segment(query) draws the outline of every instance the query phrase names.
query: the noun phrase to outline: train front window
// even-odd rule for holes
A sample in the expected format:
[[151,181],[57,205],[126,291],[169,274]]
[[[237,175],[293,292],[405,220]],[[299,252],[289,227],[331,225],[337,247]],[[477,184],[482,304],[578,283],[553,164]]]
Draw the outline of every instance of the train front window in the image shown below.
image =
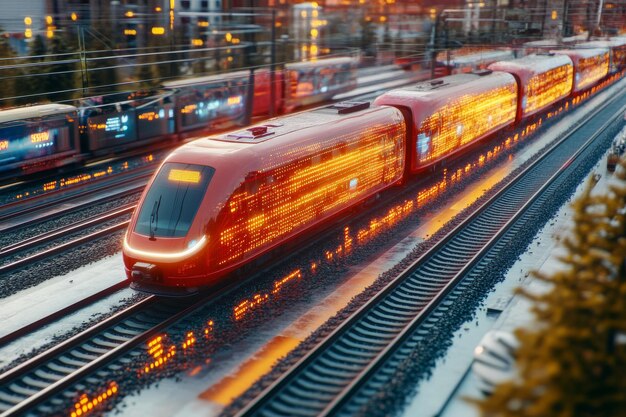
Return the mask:
[[135,230],[138,233],[150,236],[151,238],[164,237],[181,237],[186,235],[197,212],[215,170],[211,167],[192,164],[174,163],[165,163],[158,173],[147,194],[139,213]]

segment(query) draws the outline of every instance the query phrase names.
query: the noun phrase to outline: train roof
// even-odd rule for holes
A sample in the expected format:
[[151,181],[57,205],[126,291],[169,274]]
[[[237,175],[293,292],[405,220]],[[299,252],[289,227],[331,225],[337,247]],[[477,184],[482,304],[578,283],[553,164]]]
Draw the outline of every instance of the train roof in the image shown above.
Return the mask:
[[444,99],[475,91],[481,91],[505,84],[515,82],[513,76],[505,72],[485,70],[470,73],[453,75],[432,80],[418,83],[414,85],[392,90],[380,96],[390,97],[394,96],[403,98],[409,101],[428,101],[436,99]]
[[567,54],[551,54],[533,54],[513,60],[507,61],[500,61],[489,65],[489,69],[496,71],[503,71],[516,73],[523,72],[534,74],[546,72],[552,69],[566,65],[572,65],[572,61]]
[[16,108],[0,111],[0,123],[5,123],[25,119],[39,118],[49,116],[68,113],[77,111],[76,107],[71,105],[52,103],[54,104],[47,104]]
[[202,84],[206,84],[215,83],[227,80],[246,78],[250,76],[250,72],[246,70],[241,71],[237,71],[228,73],[218,74],[200,77],[196,77],[184,79],[163,82],[162,85],[165,88],[177,88],[188,87]]
[[622,46],[626,46],[626,37],[622,38],[617,37],[605,40],[597,40],[581,43],[576,45],[576,48],[613,48]]
[[524,47],[541,47],[558,46],[559,44],[558,40],[556,39],[541,39],[543,40],[530,41],[523,44]]
[[370,107],[367,103],[359,103],[352,109],[340,103],[322,108],[267,120],[258,125],[226,133],[204,137],[185,144],[173,152],[170,156],[173,161],[181,162],[187,159],[201,164],[208,160],[227,160],[232,163],[231,159],[223,156],[249,159],[258,165],[258,170],[271,168],[263,158],[271,159],[273,155],[281,153],[294,158],[301,153],[306,153],[318,148],[320,139],[325,135],[338,138],[343,134],[348,134],[361,129],[367,123],[389,123],[390,117],[401,120],[400,112],[390,107]]
[[[206,84],[216,83],[228,80],[240,79],[249,77],[250,71],[244,70],[232,72],[212,75],[200,77],[196,77],[170,81],[163,82],[162,86],[169,89],[189,87]],[[337,58],[318,59],[320,60],[292,63],[285,64],[285,67],[289,69],[297,69],[341,64],[348,63],[356,63],[355,58],[345,57],[335,57]]]
[[509,58],[514,56],[513,51],[511,50],[491,50],[489,51],[483,51],[461,56],[453,57],[450,61],[451,64],[460,65],[471,63],[478,61],[487,60],[497,60]]
[[571,58],[582,59],[610,53],[609,52],[608,48],[592,48],[588,49],[563,49],[551,51],[551,53],[568,55]]
[[289,69],[298,69],[331,65],[337,65],[351,63],[357,63],[356,59],[351,57],[336,57],[332,58],[327,58],[309,61],[302,62],[288,63],[284,66]]

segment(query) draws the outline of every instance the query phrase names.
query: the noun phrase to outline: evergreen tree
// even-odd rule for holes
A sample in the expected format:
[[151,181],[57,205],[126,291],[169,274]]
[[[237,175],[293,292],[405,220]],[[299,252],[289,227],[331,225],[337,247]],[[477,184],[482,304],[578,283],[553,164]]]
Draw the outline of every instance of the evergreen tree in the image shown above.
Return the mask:
[[361,39],[360,46],[362,50],[366,56],[372,56],[375,54],[376,46],[376,40],[375,25],[371,22],[364,18],[360,20],[361,30]]
[[561,260],[566,267],[552,275],[534,274],[539,279],[553,285],[549,291],[540,295],[519,291],[534,301],[533,310],[536,316],[536,329],[520,329],[516,333],[521,345],[516,355],[518,376],[515,380],[497,386],[493,395],[482,400],[473,400],[486,417],[531,416],[564,416],[626,416],[626,345],[623,340],[626,335],[626,163],[623,159],[616,175],[618,180],[611,184],[607,195],[591,196],[592,183],[574,204],[574,229],[564,242],[567,253]]
[[[16,64],[12,58],[14,58],[15,54],[6,37],[0,35],[0,104],[0,108],[12,106],[15,101],[10,97],[15,97],[17,94],[17,88],[16,88],[18,71],[11,67]],[[0,33],[3,31],[0,27]]]
[[39,64],[27,68],[21,71],[16,83],[16,89],[22,97],[15,100],[15,104],[29,104],[46,101],[47,86],[46,83],[45,67],[43,63],[46,59],[47,50],[44,39],[41,35],[37,35],[33,39],[30,44],[29,50],[31,58],[28,62],[32,64]]
[[[49,75],[46,80],[48,94],[48,98],[52,101],[60,101],[72,99],[74,95],[73,89],[76,88],[75,78],[77,69],[75,63],[57,63],[49,65],[48,70]],[[50,51],[51,55],[49,59],[52,61],[61,61],[65,60],[69,57],[65,54],[71,51],[63,38],[56,36],[51,40]]]
[[115,46],[111,40],[113,36],[112,29],[101,25],[96,25],[92,29],[86,30],[85,38],[85,42],[87,46],[87,68],[89,93],[95,95],[111,93],[118,89],[118,74],[116,69],[117,59],[111,49]]

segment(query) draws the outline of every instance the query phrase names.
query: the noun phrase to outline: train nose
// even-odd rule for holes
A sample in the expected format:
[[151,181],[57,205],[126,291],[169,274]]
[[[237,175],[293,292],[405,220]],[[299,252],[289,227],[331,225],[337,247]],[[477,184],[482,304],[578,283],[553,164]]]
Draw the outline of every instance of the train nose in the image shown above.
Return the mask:
[[137,281],[161,282],[162,278],[161,274],[157,266],[149,263],[141,262],[136,262],[133,266],[131,272],[131,276],[132,280]]

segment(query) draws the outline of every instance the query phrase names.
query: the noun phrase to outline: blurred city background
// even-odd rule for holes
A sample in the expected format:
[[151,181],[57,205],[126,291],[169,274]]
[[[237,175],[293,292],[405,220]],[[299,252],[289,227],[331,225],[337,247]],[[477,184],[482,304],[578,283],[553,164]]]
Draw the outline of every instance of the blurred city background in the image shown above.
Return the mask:
[[397,64],[416,69],[433,67],[438,51],[470,51],[487,47],[514,46],[541,39],[553,39],[556,45],[568,39],[584,40],[593,36],[616,36],[626,31],[626,0],[502,0],[488,1],[427,0],[418,2],[406,0],[331,0],[315,2],[280,0],[24,0],[17,2],[3,2],[0,23],[0,107],[38,103],[71,101],[84,97],[155,88],[168,80],[255,68],[280,69],[285,63],[312,60],[322,57],[348,56],[358,60],[359,66]]

